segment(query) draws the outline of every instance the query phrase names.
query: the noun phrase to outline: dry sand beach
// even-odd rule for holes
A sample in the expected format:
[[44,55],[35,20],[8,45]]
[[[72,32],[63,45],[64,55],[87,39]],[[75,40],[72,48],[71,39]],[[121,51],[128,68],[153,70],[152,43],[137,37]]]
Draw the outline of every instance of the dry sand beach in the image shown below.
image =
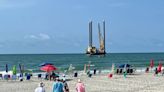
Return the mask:
[[[141,73],[133,75],[128,75],[126,79],[122,76],[124,75],[114,75],[112,79],[107,78],[107,74],[103,74],[94,76],[92,78],[88,78],[86,75],[82,75],[79,77],[84,83],[86,88],[86,92],[164,92],[164,76],[155,76],[151,73]],[[10,81],[0,80],[0,92],[34,92],[35,88],[39,85],[37,84],[42,80],[35,79],[37,78],[32,78],[32,79],[28,81],[26,80],[22,82],[17,81],[13,81],[9,80]],[[70,92],[77,92],[75,91],[75,87],[77,80],[77,78],[74,78],[70,81],[68,81],[69,89],[70,87]],[[46,92],[51,92],[52,86],[53,81],[47,81],[43,80],[44,84],[45,84]]]

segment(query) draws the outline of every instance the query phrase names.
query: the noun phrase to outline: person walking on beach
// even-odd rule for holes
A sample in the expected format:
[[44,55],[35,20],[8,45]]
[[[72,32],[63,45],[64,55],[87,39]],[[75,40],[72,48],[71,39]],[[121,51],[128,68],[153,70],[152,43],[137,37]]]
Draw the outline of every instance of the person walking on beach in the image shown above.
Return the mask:
[[64,92],[64,88],[63,84],[59,79],[58,77],[56,80],[57,81],[53,83],[53,85],[52,92]]
[[41,84],[40,82],[38,86],[35,90],[35,92],[46,92],[44,86],[45,85],[41,82]]
[[69,92],[69,88],[67,83],[65,79],[62,80],[64,88],[64,92]]
[[76,85],[76,91],[79,92],[85,92],[85,87],[83,83],[82,83],[80,79],[78,79],[78,83]]

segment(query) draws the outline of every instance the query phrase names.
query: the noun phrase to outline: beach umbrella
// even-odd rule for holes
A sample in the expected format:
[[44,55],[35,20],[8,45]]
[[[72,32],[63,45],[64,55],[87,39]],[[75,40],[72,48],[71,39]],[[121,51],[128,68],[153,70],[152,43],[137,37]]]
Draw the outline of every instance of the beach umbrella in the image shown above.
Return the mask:
[[8,72],[8,64],[6,64],[6,72]]
[[22,67],[21,64],[19,64],[20,76],[23,77],[22,71]]
[[125,63],[123,71],[126,72],[127,67],[127,63],[126,65]]
[[126,66],[126,68],[132,66],[128,64],[122,64],[117,67],[121,68],[125,68]]
[[58,69],[54,66],[52,65],[46,65],[44,66],[43,66],[39,69],[46,72],[50,72]]
[[24,65],[25,64],[22,64],[21,67],[22,75],[24,72],[24,68],[25,70]]
[[13,75],[16,75],[16,65],[14,65],[12,69]]
[[48,65],[54,65],[52,63],[44,62],[40,64],[39,67],[45,66]]
[[21,64],[19,64],[19,66],[20,74],[22,72],[21,69]]
[[154,60],[152,58],[150,62],[150,67],[153,68],[154,66]]
[[115,64],[113,63],[111,68],[111,72],[114,73],[115,73]]
[[71,63],[68,69],[68,71],[71,71],[76,68],[72,66],[72,65]]
[[[86,64],[84,64],[84,73],[86,73]],[[71,70],[69,66],[68,71],[70,71]],[[71,66],[71,65],[70,64],[70,66]]]

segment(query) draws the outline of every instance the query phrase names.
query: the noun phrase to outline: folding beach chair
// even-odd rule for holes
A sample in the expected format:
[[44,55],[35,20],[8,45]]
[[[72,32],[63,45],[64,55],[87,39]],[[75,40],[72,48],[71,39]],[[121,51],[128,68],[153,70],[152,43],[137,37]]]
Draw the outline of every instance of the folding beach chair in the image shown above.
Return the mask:
[[38,74],[38,79],[41,79],[42,75],[43,74]]
[[4,80],[9,80],[9,75],[7,74],[5,75],[4,76]]
[[76,71],[74,74],[74,77],[77,77],[78,75],[78,73]]
[[119,69],[117,69],[116,72],[116,74],[119,74]]
[[3,79],[3,75],[1,73],[0,75],[0,79],[2,80]]
[[27,73],[26,80],[30,80],[31,76],[32,75],[28,74]]
[[119,73],[122,74],[123,73],[123,69],[120,69]]
[[17,76],[16,75],[12,75],[12,80],[16,80],[17,78]]

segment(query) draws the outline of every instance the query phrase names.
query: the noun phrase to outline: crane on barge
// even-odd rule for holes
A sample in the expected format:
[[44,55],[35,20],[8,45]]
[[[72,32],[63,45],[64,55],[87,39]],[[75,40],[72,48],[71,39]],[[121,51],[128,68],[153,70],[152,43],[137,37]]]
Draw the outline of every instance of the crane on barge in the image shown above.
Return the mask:
[[103,37],[102,35],[100,25],[100,23],[98,23],[98,27],[99,41],[99,45],[100,45],[98,50],[94,45],[93,47],[92,40],[92,22],[93,21],[89,22],[89,45],[86,51],[86,54],[93,55],[105,55],[106,54],[105,47],[105,21],[103,21]]

